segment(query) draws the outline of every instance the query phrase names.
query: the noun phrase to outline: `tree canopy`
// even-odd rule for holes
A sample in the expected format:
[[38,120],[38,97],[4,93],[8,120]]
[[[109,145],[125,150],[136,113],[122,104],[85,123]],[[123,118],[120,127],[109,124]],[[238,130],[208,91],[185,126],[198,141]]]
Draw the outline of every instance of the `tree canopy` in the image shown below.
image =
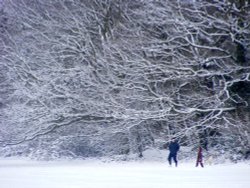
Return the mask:
[[83,0],[3,0],[0,6],[0,110],[0,146],[8,146],[43,138],[55,140],[55,145],[61,143],[65,146],[64,140],[70,139],[75,147],[79,145],[94,155],[106,148],[112,153],[112,148],[122,148],[115,152],[119,154],[141,151],[147,146],[157,147],[157,141],[165,142],[173,135],[179,138],[183,144],[192,145],[198,141],[210,139],[210,145],[222,144],[224,148],[234,144],[249,151],[250,139],[249,109],[250,81],[250,47],[250,3],[246,0],[233,1],[229,0],[197,0],[193,1],[179,0],[143,0]]

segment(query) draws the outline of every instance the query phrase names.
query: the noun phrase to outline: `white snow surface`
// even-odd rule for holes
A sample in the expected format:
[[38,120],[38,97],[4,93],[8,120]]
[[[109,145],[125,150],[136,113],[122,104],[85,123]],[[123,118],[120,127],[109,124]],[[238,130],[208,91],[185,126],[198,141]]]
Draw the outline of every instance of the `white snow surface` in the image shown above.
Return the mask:
[[83,160],[43,162],[17,159],[0,159],[0,187],[3,188],[169,188],[250,188],[250,166],[249,162],[233,164],[224,164],[208,165],[204,168],[198,167],[199,168],[194,167],[194,162],[180,162],[179,167],[169,167],[166,162],[141,161],[127,162],[104,162],[96,160]]

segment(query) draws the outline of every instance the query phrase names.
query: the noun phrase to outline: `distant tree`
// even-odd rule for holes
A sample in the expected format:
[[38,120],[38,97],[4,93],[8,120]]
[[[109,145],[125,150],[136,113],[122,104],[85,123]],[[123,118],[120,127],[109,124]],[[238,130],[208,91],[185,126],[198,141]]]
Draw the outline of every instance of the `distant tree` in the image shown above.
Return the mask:
[[[4,8],[9,23],[1,23],[5,30],[1,33],[0,54],[0,63],[2,76],[0,81],[3,91],[0,107],[3,112],[0,117],[1,123],[0,144],[5,145],[12,145],[44,135],[56,133],[60,135],[60,130],[68,129],[74,132],[84,129],[79,135],[90,137],[94,132],[101,137],[107,127],[101,125],[106,124],[124,143],[126,139],[130,147],[134,147],[141,153],[145,147],[145,143],[154,145],[154,139],[161,134],[152,133],[152,129],[158,126],[165,135],[173,134],[182,139],[186,139],[188,144],[192,144],[198,140],[219,134],[223,132],[228,135],[235,133],[242,138],[245,134],[249,137],[249,124],[234,118],[239,106],[248,108],[249,99],[245,95],[243,91],[238,90],[239,84],[248,89],[249,83],[249,38],[250,32],[249,25],[249,1],[211,0],[202,1],[166,0],[153,1],[91,0],[51,0],[40,1],[36,0],[6,0]],[[129,153],[125,147],[121,152]],[[148,138],[143,140],[142,134]]]

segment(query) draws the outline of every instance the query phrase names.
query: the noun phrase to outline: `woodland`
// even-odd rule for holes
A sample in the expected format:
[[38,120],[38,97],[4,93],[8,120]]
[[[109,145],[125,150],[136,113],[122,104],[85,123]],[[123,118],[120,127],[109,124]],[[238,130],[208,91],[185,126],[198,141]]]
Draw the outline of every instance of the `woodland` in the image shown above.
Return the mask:
[[125,156],[133,154],[143,158],[143,152],[150,148],[161,150],[166,149],[166,144],[173,138],[177,139],[182,147],[194,148],[201,145],[209,150],[215,150],[229,156],[239,155],[239,159],[250,158],[250,0],[0,0],[0,150],[1,156],[31,156],[37,158],[81,158],[109,156]]

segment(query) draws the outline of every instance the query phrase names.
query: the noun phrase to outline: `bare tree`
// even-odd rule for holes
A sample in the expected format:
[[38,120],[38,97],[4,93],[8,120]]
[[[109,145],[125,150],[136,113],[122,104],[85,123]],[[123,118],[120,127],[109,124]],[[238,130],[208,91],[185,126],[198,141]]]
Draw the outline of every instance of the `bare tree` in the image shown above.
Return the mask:
[[[1,19],[8,18],[7,22],[2,24],[0,57],[2,72],[1,82],[4,94],[0,102],[0,107],[3,112],[1,117],[1,145],[8,145],[20,143],[26,140],[31,140],[39,136],[65,129],[87,129],[80,134],[89,138],[93,135],[91,129],[95,130],[95,135],[101,137],[106,130],[116,133],[122,138],[128,137],[127,142],[137,142],[141,148],[143,140],[140,136],[143,132],[140,128],[147,130],[149,134],[148,138],[154,138],[147,125],[164,122],[162,130],[165,134],[174,134],[182,138],[188,139],[190,144],[194,135],[202,139],[206,131],[228,128],[229,133],[234,130],[238,123],[233,117],[238,110],[237,106],[248,106],[249,101],[234,90],[238,83],[249,84],[249,12],[249,4],[245,1],[236,2],[215,0],[209,1],[173,1],[169,0],[149,1],[132,1],[110,0],[93,1],[69,0],[42,1],[34,0],[6,0],[3,11],[8,17],[1,15]],[[237,134],[249,134],[249,124],[240,123],[242,128]],[[102,124],[108,125],[109,130],[105,125],[102,129]]]

